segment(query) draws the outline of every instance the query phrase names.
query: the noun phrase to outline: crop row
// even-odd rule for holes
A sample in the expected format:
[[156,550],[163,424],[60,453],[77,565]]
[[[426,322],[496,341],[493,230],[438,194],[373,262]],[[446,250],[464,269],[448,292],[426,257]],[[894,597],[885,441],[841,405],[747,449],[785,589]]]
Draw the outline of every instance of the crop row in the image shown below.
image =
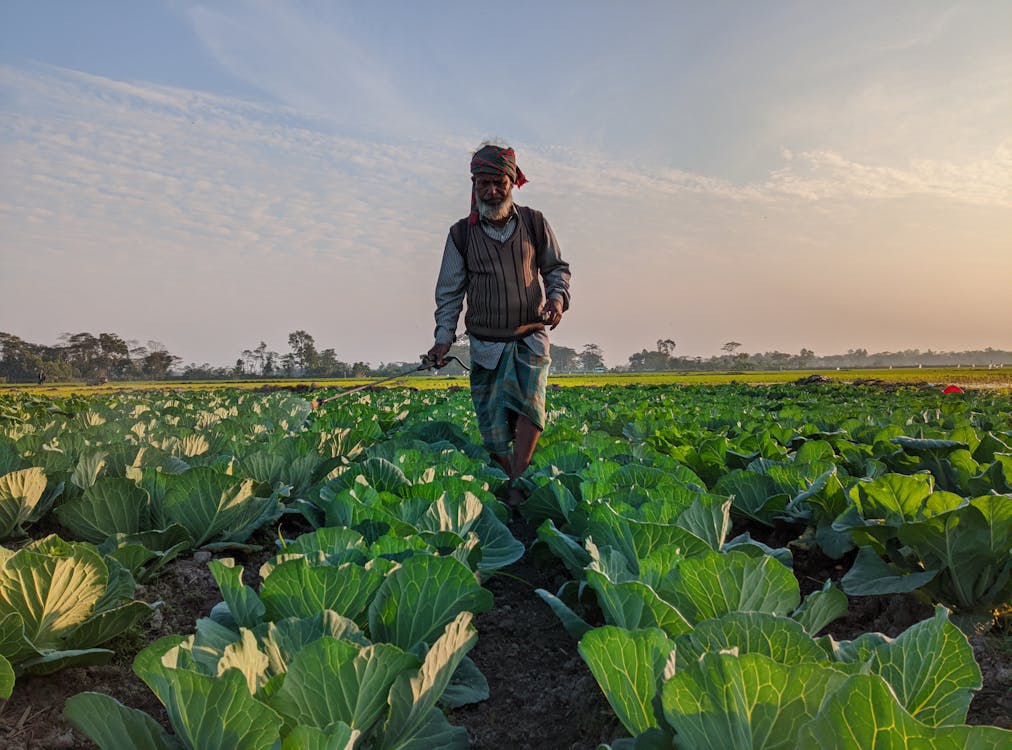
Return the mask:
[[[67,715],[102,747],[467,747],[466,731],[449,725],[437,705],[458,706],[487,697],[488,684],[466,654],[476,640],[471,615],[491,608],[491,595],[478,583],[525,553],[505,524],[509,512],[493,495],[505,475],[485,463],[465,395],[390,391],[313,413],[304,400],[284,394],[127,395],[47,400],[5,395],[0,405],[0,534],[8,540],[54,518],[74,542],[51,536],[0,553],[0,694],[10,695],[16,674],[49,672],[110,657],[100,645],[149,614],[152,606],[131,600],[135,583],[156,577],[175,556],[198,547],[220,554],[210,565],[224,600],[187,635],[161,639],[137,655],[135,670],[165,705],[175,734],[106,696],[85,693],[68,701]],[[613,747],[864,747],[869,735],[921,739],[928,747],[1001,746],[1010,736],[997,728],[960,726],[981,676],[967,642],[944,608],[893,641],[877,633],[842,643],[817,633],[847,610],[847,595],[911,592],[950,609],[963,628],[991,621],[1009,597],[1012,458],[1008,398],[908,390],[728,388],[638,388],[552,391],[551,422],[527,479],[530,496],[521,513],[539,525],[538,538],[568,566],[574,580],[557,592],[538,592],[580,642],[580,651],[632,738]],[[831,584],[801,600],[788,548],[772,549],[746,535],[727,538],[734,519],[802,529],[801,540],[839,558],[860,547],[841,591]],[[252,588],[228,551],[249,552],[251,535],[287,514],[300,514],[317,531],[280,544]],[[580,611],[599,612],[607,625],[591,628]]]

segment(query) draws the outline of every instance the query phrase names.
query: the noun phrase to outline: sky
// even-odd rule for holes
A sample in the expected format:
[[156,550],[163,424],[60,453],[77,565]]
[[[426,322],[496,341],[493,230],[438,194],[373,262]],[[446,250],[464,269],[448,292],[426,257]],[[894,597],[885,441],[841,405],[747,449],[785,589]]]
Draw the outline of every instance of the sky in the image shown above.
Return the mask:
[[715,2],[543,0],[493,4],[452,0],[363,2],[263,0],[4,0],[0,5],[0,329],[36,343],[55,344],[61,332],[113,332],[137,342],[159,341],[186,363],[228,364],[261,341],[284,354],[290,331],[305,330],[344,361],[413,361],[432,345],[434,287],[448,226],[469,211],[469,154],[486,138],[510,143],[529,181],[513,198],[544,212],[572,269],[572,306],[551,339],[578,350],[594,342],[612,367],[665,338],[677,342],[676,355],[709,357],[734,340],[747,352],[953,350],[1012,347],[1012,2],[905,0]]

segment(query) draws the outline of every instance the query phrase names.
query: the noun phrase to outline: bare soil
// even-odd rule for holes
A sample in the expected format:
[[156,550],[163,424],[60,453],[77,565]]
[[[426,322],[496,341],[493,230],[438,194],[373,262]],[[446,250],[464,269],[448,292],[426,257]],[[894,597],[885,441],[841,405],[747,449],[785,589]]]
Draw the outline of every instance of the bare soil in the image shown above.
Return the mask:
[[[489,681],[491,697],[486,701],[449,712],[450,722],[467,728],[475,749],[587,750],[625,734],[576,649],[576,644],[533,590],[540,587],[555,592],[569,577],[557,560],[537,560],[530,554],[485,584],[495,596],[494,610],[475,617],[480,640],[470,654]],[[138,651],[164,635],[192,633],[196,618],[206,616],[221,597],[202,554],[170,563],[163,575],[138,591],[138,598],[163,604],[142,629],[107,645],[117,653],[108,665],[67,669],[47,677],[20,677],[10,700],[0,702],[0,750],[84,750],[96,747],[67,723],[61,714],[65,699],[83,690],[107,693],[126,705],[145,711],[168,728],[166,713],[152,693],[132,671],[132,660]],[[971,704],[967,723],[995,725],[1012,729],[1012,638],[1007,624],[987,635],[970,639],[984,676],[984,685]],[[824,630],[841,640],[873,630],[893,636],[932,614],[931,609],[912,596],[851,598],[849,615]],[[838,580],[849,566],[849,560],[834,561],[815,551],[795,549],[795,568],[804,593],[820,587],[827,578]],[[253,540],[266,546],[263,552],[236,559],[247,568],[247,581],[253,584],[259,563],[273,554],[270,544],[277,530],[271,529]],[[532,527],[517,519],[509,528],[529,548],[535,537]],[[794,531],[777,529],[783,539],[763,538],[768,543],[784,544]],[[305,530],[294,519],[284,535],[292,537]]]

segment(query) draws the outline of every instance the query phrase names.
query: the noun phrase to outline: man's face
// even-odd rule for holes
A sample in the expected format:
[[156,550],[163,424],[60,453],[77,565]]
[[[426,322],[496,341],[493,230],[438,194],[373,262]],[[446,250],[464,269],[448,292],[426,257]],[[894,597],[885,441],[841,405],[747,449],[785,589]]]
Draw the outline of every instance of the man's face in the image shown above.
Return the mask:
[[512,207],[511,193],[512,181],[508,176],[500,175],[479,174],[474,177],[475,192],[480,215],[488,221],[499,221],[505,219],[509,214]]

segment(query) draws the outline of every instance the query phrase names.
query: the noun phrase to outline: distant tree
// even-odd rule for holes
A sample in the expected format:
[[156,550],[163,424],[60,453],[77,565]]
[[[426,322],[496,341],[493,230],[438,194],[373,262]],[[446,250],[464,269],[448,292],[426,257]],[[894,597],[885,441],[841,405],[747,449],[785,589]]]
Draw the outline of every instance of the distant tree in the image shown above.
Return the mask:
[[318,353],[316,366],[311,370],[311,374],[321,377],[348,377],[350,374],[351,366],[337,358],[334,348],[327,348]]
[[179,357],[173,355],[160,343],[156,341],[149,341],[146,349],[146,353],[140,363],[141,371],[144,376],[154,380],[162,380],[167,378],[171,369],[181,361]]
[[257,374],[258,372],[255,354],[253,350],[247,349],[242,350],[240,362],[242,362],[243,370],[252,374]]
[[265,375],[267,355],[268,353],[266,342],[261,341],[258,346],[253,349],[251,353],[252,365],[252,371],[262,376]]
[[0,379],[5,379],[11,382],[24,381],[29,381],[37,378],[38,372],[42,369],[47,369],[47,377],[52,378],[52,374],[48,371],[41,347],[27,342],[12,334],[0,332]]
[[775,351],[766,356],[768,366],[782,369],[786,366],[789,366],[792,355],[783,352]]
[[102,370],[110,376],[116,378],[122,378],[128,375],[131,369],[130,353],[128,343],[115,333],[100,333],[98,337],[99,352],[96,364],[97,368]]
[[603,355],[603,351],[597,344],[589,343],[584,345],[583,351],[580,355],[581,368],[585,371],[591,371],[604,366]]
[[96,377],[101,367],[101,350],[99,339],[88,332],[74,333],[64,332],[59,335],[58,339],[62,344],[66,359],[73,365],[79,376],[89,379]]
[[303,330],[298,330],[289,334],[288,341],[291,352],[294,358],[294,364],[299,370],[301,375],[305,373],[316,365],[316,360],[318,355],[313,337],[307,332]]
[[552,344],[551,349],[552,370],[559,372],[570,372],[580,367],[580,354],[575,350],[568,347]]
[[671,339],[659,339],[656,343],[656,350],[651,351],[644,349],[629,356],[629,369],[633,371],[660,371],[674,369],[676,362],[673,355],[677,343]]
[[721,350],[726,352],[732,356],[736,350],[741,347],[741,343],[733,341],[729,341],[722,346]]
[[351,370],[351,377],[355,377],[357,378],[370,376],[370,368],[368,363],[359,361],[353,364]]
[[651,351],[645,349],[629,356],[629,369],[632,371],[642,372],[647,371],[660,371],[670,369],[671,359],[667,354],[657,350]]

